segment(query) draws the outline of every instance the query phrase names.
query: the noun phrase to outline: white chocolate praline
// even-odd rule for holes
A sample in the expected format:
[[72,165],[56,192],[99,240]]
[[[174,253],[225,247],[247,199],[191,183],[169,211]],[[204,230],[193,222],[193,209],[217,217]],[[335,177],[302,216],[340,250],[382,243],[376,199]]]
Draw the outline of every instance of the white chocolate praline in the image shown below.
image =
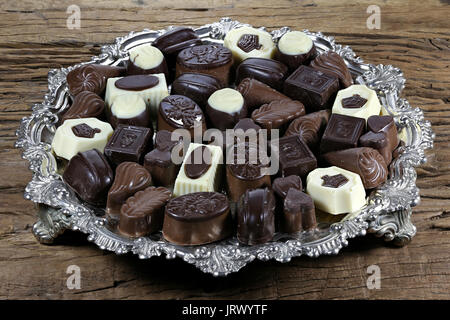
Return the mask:
[[[245,26],[239,28],[230,30],[226,35],[224,39],[224,46],[231,50],[236,64],[250,57],[265,58],[271,59],[274,56],[276,49],[275,43],[274,43],[271,36],[268,32],[254,28]],[[237,44],[241,37],[246,34],[250,34],[257,35],[259,39],[260,49],[256,49],[246,52],[237,46]]]
[[[381,106],[375,91],[371,89],[364,85],[352,85],[347,88],[339,91],[338,92],[332,108],[332,113],[340,114],[345,115],[356,117],[363,118],[367,121],[368,118],[373,115],[379,115],[381,110]],[[363,106],[359,108],[344,108],[342,105],[342,99],[348,98],[354,95],[358,95],[363,98],[367,100]]]
[[118,118],[123,119],[129,119],[137,116],[146,111],[146,104],[144,100],[140,95],[134,94],[124,94],[115,98],[111,106],[111,113]]
[[[71,119],[65,120],[61,126],[57,128],[52,143],[52,149],[57,156],[69,160],[79,152],[82,152],[93,149],[98,149],[102,154],[106,145],[113,132],[113,129],[109,123],[101,121],[96,118],[82,118],[78,119]],[[93,129],[100,129],[100,132],[94,134],[92,138],[79,137],[74,134],[72,127],[80,124],[86,124]]]
[[313,47],[313,43],[311,39],[305,33],[298,31],[292,31],[288,32],[281,37],[278,43],[278,48],[283,54],[292,55],[296,55],[305,54],[309,52]]
[[146,104],[150,109],[152,115],[156,115],[158,110],[159,105],[162,99],[169,95],[165,77],[163,73],[153,74],[148,76],[154,76],[158,77],[159,82],[156,86],[146,89],[139,91],[126,90],[120,89],[115,86],[116,81],[122,78],[122,77],[109,78],[107,82],[105,97],[105,102],[108,107],[111,107],[112,103],[113,103],[115,98],[121,95],[126,94],[137,94],[141,96],[144,100]]
[[229,114],[233,114],[239,112],[242,108],[244,104],[244,99],[242,95],[239,91],[229,88],[225,88],[216,91],[209,97],[208,102],[209,106],[218,111],[224,112]]
[[[173,193],[175,197],[190,193],[199,192],[213,192],[218,190],[220,183],[220,176],[221,172],[219,167],[223,161],[223,153],[221,147],[217,146],[194,143],[190,143],[184,159],[175,182]],[[200,177],[196,179],[189,178],[185,173],[185,162],[189,157],[190,153],[199,146],[206,146],[212,154],[211,159],[211,164],[208,170]],[[194,161],[198,161],[195,158]]]
[[[317,208],[323,211],[334,215],[354,212],[362,208],[366,203],[366,193],[361,179],[359,175],[344,169],[334,166],[326,168],[318,168],[310,172],[307,177],[306,191],[312,198]],[[337,175],[341,174],[349,180],[338,188],[323,186],[323,181],[322,177],[326,175],[331,176]]]
[[136,66],[146,70],[158,67],[163,61],[164,57],[162,53],[159,49],[155,47],[150,44],[144,44],[137,47],[133,48],[129,51],[130,61],[132,61]]

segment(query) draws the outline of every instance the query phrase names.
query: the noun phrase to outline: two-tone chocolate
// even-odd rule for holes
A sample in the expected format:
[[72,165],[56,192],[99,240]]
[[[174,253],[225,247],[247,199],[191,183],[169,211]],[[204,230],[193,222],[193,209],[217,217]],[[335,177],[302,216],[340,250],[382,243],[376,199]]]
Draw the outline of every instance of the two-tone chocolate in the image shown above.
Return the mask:
[[177,129],[184,129],[189,130],[192,139],[194,139],[194,132],[196,127],[200,127],[201,135],[206,129],[206,121],[202,109],[191,99],[187,97],[179,95],[170,95],[163,99],[160,104],[158,114],[158,130],[162,130],[173,131]]
[[177,56],[176,71],[176,78],[185,73],[197,73],[206,74],[214,77],[220,81],[223,86],[227,86],[229,82],[230,70],[233,63],[232,55],[230,50],[223,46],[218,44],[206,44],[187,48],[181,51]]
[[339,79],[340,88],[343,89],[348,87],[353,84],[353,80],[349,70],[345,63],[344,59],[338,54],[332,51],[328,51],[318,56],[312,61],[311,60],[310,66],[316,69],[335,77]]
[[125,72],[125,68],[121,67],[112,66],[96,64],[88,64],[79,67],[71,71],[67,75],[67,84],[69,88],[70,93],[74,96],[78,94],[83,91],[90,91],[95,93],[98,95],[102,95],[105,89],[107,80],[109,78],[122,76]]
[[104,155],[96,149],[93,149],[82,152],[80,152],[71,158],[63,174],[63,181],[83,200],[94,205],[103,205],[106,199],[107,194],[114,178],[113,171]]
[[337,78],[307,66],[302,65],[294,71],[286,80],[284,84],[284,94],[295,100],[301,101],[306,107],[308,112],[312,112],[327,108],[331,103],[339,87],[339,82]]
[[328,162],[329,164],[334,165],[358,174],[361,178],[364,185],[365,189],[371,189],[376,187],[383,183],[387,180],[388,174],[387,166],[381,154],[376,149],[365,147],[355,148],[330,152],[323,155],[324,160]]
[[144,44],[129,50],[129,60],[127,66],[127,75],[157,74],[160,73],[164,73],[167,80],[169,76],[168,69],[164,56],[160,50],[150,44]]
[[290,188],[284,200],[283,207],[283,214],[280,223],[280,231],[286,233],[296,233],[305,230],[311,230],[317,227],[314,202],[310,196],[295,188]]
[[314,44],[310,37],[304,33],[299,31],[289,31],[282,36],[279,40],[277,46],[276,59],[282,62],[288,66],[291,71],[297,69],[300,65],[308,63],[312,59],[313,59],[316,53],[316,49]]
[[152,146],[152,132],[151,128],[123,125],[119,124],[105,147],[104,152],[112,164],[116,166],[123,162],[127,161],[140,163],[144,155]]
[[116,167],[114,181],[108,193],[106,209],[106,213],[111,219],[119,219],[120,210],[122,206],[128,198],[137,192],[144,189],[152,184],[152,179],[150,173],[142,166],[134,162],[123,162]]
[[242,80],[246,78],[250,78],[255,79],[262,82],[279,91],[283,91],[283,85],[284,81],[288,75],[288,70],[287,66],[280,62],[276,60],[263,58],[249,58],[240,63],[236,71],[236,75],[235,82],[237,86]]
[[216,91],[222,89],[223,87],[219,80],[212,76],[204,74],[196,73],[184,73],[177,78],[172,84],[171,93],[173,95],[182,95],[188,97],[194,101],[205,111],[207,103],[209,97]]
[[[155,148],[144,156],[144,166],[150,173],[155,184],[161,186],[170,187],[174,185],[180,166],[180,164],[175,164],[172,160],[172,151],[177,146],[182,146],[181,142],[172,140],[172,132],[165,130],[160,130],[156,133],[155,144]],[[180,156],[183,154],[177,154]]]
[[301,102],[289,99],[273,101],[267,104],[262,105],[261,107],[253,111],[251,115],[251,118],[264,129],[279,129],[286,125],[291,121],[305,114],[305,107]]
[[237,224],[237,238],[240,243],[247,245],[254,245],[266,243],[273,238],[275,231],[275,198],[272,191],[268,188],[257,189],[247,190],[241,198],[238,205]]
[[65,112],[61,118],[60,124],[62,124],[65,120],[69,119],[84,118],[89,118],[93,117],[98,118],[103,118],[103,113],[105,108],[105,104],[103,100],[100,96],[93,92],[89,91],[82,91],[76,95],[69,109]]
[[152,127],[151,120],[150,109],[146,104],[144,99],[140,95],[134,94],[123,94],[114,99],[113,103],[106,111],[108,121],[115,129],[119,124],[146,127]]
[[170,200],[166,206],[163,227],[163,235],[166,240],[173,243],[181,245],[198,245],[205,244],[221,240],[231,235],[232,231],[232,217],[230,211],[229,203],[226,195],[216,192],[197,192],[180,196]]
[[247,107],[249,111],[251,111],[258,108],[264,104],[267,104],[273,101],[290,99],[287,96],[279,92],[267,85],[255,79],[245,78],[239,84],[236,89],[236,90],[240,92],[244,98]]
[[317,150],[323,131],[327,124],[331,113],[330,110],[322,110],[317,112],[311,113],[300,117],[292,121],[286,131],[284,136],[299,135],[302,140],[306,143],[311,150]]
[[206,108],[206,114],[211,125],[216,128],[223,131],[224,130],[233,128],[239,120],[247,116],[247,108],[243,96],[239,91],[229,88],[224,88],[215,92],[209,97]]
[[163,187],[149,187],[140,191],[139,191],[133,196],[129,197],[122,206],[120,211],[119,222],[117,228],[120,234],[133,238],[141,237],[155,232],[161,230],[163,223],[165,206],[171,196],[171,191]]
[[332,113],[340,114],[367,119],[371,116],[380,114],[381,106],[375,91],[364,85],[352,85],[347,88],[339,91],[338,92],[332,108]]
[[358,141],[365,129],[365,119],[355,117],[338,114],[332,114],[321,140],[320,149],[321,153],[357,147]]

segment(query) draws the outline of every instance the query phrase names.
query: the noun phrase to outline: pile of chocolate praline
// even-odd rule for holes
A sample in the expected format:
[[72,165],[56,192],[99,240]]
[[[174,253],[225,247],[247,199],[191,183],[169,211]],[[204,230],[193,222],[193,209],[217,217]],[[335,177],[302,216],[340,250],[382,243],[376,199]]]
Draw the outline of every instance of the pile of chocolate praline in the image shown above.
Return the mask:
[[[276,232],[293,235],[306,231],[314,232],[317,228],[316,212],[322,212],[328,215],[341,215],[357,211],[366,204],[366,193],[388,179],[388,167],[399,145],[396,125],[381,105],[375,92],[364,85],[355,85],[344,60],[335,52],[319,54],[310,38],[304,32],[288,31],[275,43],[266,31],[249,27],[241,27],[228,32],[222,45],[202,41],[191,28],[179,27],[170,30],[148,44],[143,44],[129,50],[129,59],[122,67],[93,64],[83,65],[67,73],[67,84],[72,100],[70,107],[59,114],[59,122],[52,144],[53,153],[63,164],[63,180],[86,203],[105,208],[106,219],[115,232],[130,238],[142,237],[161,231],[165,240],[178,245],[202,245],[234,236],[244,245],[261,244],[272,240]],[[269,150],[270,160],[278,162],[274,173],[270,171],[271,164],[258,157],[261,143]],[[229,131],[256,132],[256,142],[245,135],[227,139]],[[188,143],[175,133],[181,129],[187,133]],[[208,134],[209,129],[217,129],[218,135]],[[270,140],[261,141],[263,130]],[[253,154],[258,154],[256,161],[250,161]]]

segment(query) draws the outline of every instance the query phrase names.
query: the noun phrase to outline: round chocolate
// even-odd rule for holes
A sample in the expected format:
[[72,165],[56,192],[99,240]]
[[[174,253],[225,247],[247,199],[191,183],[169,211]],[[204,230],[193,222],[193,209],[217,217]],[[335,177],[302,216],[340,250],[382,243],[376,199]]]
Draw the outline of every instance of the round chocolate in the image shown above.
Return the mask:
[[229,209],[229,203],[226,195],[216,192],[196,192],[177,197],[169,201],[166,207],[166,214],[177,220],[187,221],[191,222],[198,221],[202,221],[212,219],[227,212]]
[[232,55],[231,51],[227,48],[221,45],[211,44],[201,45],[188,48],[184,49],[178,54],[177,61],[180,64],[191,69],[196,69],[213,68],[225,65],[231,61],[232,61]]
[[[268,167],[270,164],[263,164],[259,156],[259,152],[258,147],[256,143],[245,142],[241,142],[236,145],[228,150],[228,159],[234,159],[232,164],[226,164],[232,174],[236,177],[243,180],[257,180],[265,175],[263,168]],[[239,153],[244,150],[244,155]]]

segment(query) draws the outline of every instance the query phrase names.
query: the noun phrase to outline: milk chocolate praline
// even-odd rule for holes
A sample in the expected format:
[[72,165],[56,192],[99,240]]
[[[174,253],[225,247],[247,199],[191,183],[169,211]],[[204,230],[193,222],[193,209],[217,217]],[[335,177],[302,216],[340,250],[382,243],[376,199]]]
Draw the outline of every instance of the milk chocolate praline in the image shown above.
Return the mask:
[[267,85],[255,79],[245,78],[239,84],[236,89],[236,90],[240,92],[244,98],[248,111],[250,112],[259,107],[265,104],[269,103],[273,101],[289,99],[287,96],[279,92]]
[[117,228],[120,234],[133,238],[140,237],[161,230],[163,222],[165,205],[171,196],[171,192],[167,189],[163,187],[149,187],[140,191],[139,191],[131,197],[127,199],[121,208],[119,222]]
[[176,77],[177,77],[185,73],[200,73],[210,75],[218,79],[223,86],[227,86],[229,82],[230,69],[233,63],[232,55],[230,50],[222,45],[214,44],[205,44],[184,49],[178,54],[176,66]]
[[339,79],[340,88],[343,89],[348,87],[353,84],[353,80],[349,70],[346,65],[345,62],[341,56],[334,52],[330,51],[317,56],[312,62],[311,60],[310,66],[316,69],[335,77]]
[[[267,171],[268,164],[263,164],[258,156],[256,160],[251,158],[250,155],[254,152],[258,153],[257,145],[249,142],[241,142],[228,150],[227,159],[234,159],[233,163],[227,163],[226,167],[227,189],[229,198],[236,203],[246,190],[267,186],[271,186],[271,181],[270,176]],[[238,163],[238,154],[242,150],[244,151],[245,163],[241,164]],[[257,161],[253,164],[253,160]]]
[[163,228],[163,235],[166,240],[173,243],[181,245],[199,245],[209,243],[223,239],[231,235],[232,229],[232,219],[228,200],[226,195],[216,192],[196,192],[177,197],[169,201],[166,207]]
[[103,114],[105,108],[105,104],[103,100],[100,96],[93,92],[89,91],[82,91],[76,95],[69,109],[62,115],[60,123],[61,125],[66,119],[86,118],[95,117],[101,119],[105,118]]

